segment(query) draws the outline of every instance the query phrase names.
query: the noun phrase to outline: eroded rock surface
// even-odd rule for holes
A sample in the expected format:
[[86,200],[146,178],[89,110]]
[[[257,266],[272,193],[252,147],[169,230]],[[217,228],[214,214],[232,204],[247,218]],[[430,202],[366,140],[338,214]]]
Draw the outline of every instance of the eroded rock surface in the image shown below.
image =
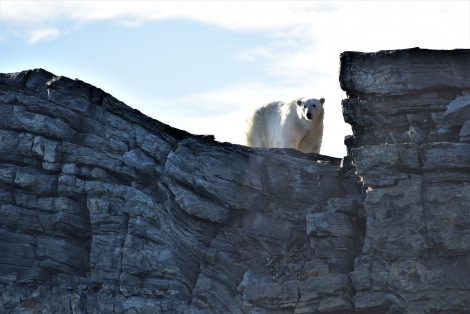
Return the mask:
[[417,49],[399,51],[386,51],[375,53],[346,52],[341,55],[342,64],[340,82],[350,98],[343,101],[345,119],[353,124],[354,136],[347,140],[359,174],[367,191],[363,209],[366,220],[366,234],[361,257],[356,260],[351,279],[356,292],[353,301],[355,311],[367,313],[377,312],[426,313],[462,313],[470,311],[470,266],[470,238],[470,145],[466,136],[462,136],[470,119],[470,50],[440,51]]
[[291,150],[261,150],[215,142],[212,137],[191,135],[153,120],[130,108],[104,92],[81,81],[56,76],[43,70],[0,75],[0,210],[2,217],[0,224],[0,312],[103,313],[201,313],[298,312],[352,310],[350,273],[362,246],[363,222],[356,213],[362,202],[361,187],[353,170],[341,166],[341,160],[315,154],[307,155]]
[[470,312],[470,140],[470,50],[443,51],[410,49],[372,53],[346,52],[341,55],[340,84],[349,97],[343,101],[344,119],[352,125],[354,135],[347,138],[348,156],[341,159],[283,149],[256,149],[214,141],[211,136],[195,136],[152,120],[91,85],[39,70],[0,75],[0,308],[0,312],[11,313],[464,313]]

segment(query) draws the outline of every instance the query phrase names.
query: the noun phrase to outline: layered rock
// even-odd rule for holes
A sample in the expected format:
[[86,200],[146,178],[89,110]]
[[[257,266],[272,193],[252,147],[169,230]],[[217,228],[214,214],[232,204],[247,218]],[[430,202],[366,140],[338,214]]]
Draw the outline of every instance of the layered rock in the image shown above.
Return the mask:
[[399,51],[384,51],[376,53],[344,52],[341,57],[341,85],[350,97],[343,101],[345,119],[353,125],[354,136],[347,140],[359,174],[367,191],[363,209],[366,220],[366,233],[362,254],[356,261],[351,278],[356,293],[353,299],[356,312],[393,312],[420,313],[437,312],[442,313],[470,311],[469,261],[470,245],[468,236],[470,228],[470,147],[466,133],[470,119],[470,50],[440,51],[417,49]]
[[0,75],[0,312],[11,313],[447,313],[470,312],[469,256],[470,152],[470,50],[443,51],[412,49],[372,53],[346,52],[341,55],[340,84],[349,97],[343,101],[344,119],[352,125],[354,135],[347,138],[348,156],[341,159],[283,149],[256,149],[214,141],[211,136],[195,136],[153,120],[89,84],[38,70]]
[[341,160],[315,154],[307,155],[291,150],[258,150],[214,141],[211,136],[195,136],[155,121],[130,108],[104,92],[81,81],[56,76],[43,70],[0,75],[0,210],[2,217],[0,224],[0,312],[111,313],[209,312],[234,313],[282,311],[303,313],[314,311],[352,310],[349,274],[353,269],[354,259],[360,252],[363,223],[356,215],[363,198],[354,170],[340,165]]

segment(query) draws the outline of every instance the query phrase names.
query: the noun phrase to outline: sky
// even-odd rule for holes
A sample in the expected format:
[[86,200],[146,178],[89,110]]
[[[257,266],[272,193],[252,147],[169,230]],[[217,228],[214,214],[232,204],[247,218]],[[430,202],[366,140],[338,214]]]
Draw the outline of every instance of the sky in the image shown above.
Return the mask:
[[381,50],[413,48],[444,49],[470,48],[470,0],[418,1],[138,1],[82,1],[0,0],[0,73],[9,73],[38,68],[43,68],[55,74],[81,80],[101,88],[126,104],[159,121],[195,134],[213,134],[218,141],[242,144],[244,122],[257,107],[272,101],[289,101],[299,97],[326,98],[322,154],[337,157],[347,155],[343,137],[352,133],[349,125],[345,123],[342,114],[341,102],[346,96],[339,83],[340,54],[345,51],[375,52]]

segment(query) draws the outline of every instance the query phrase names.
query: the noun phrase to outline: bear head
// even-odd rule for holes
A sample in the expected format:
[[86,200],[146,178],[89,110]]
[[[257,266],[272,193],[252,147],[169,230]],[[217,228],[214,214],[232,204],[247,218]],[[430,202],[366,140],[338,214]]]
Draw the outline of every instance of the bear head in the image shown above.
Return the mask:
[[303,117],[307,120],[311,120],[315,118],[316,114],[320,112],[323,108],[323,103],[324,105],[325,100],[324,98],[318,99],[314,99],[300,98],[296,100],[297,109],[301,111]]

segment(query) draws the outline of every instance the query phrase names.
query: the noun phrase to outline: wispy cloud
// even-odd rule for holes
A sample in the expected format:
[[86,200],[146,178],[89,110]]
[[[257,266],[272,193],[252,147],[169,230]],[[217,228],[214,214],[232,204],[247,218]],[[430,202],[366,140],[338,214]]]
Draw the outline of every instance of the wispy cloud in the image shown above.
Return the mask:
[[263,46],[259,46],[254,48],[242,51],[238,53],[237,53],[236,57],[242,60],[252,62],[257,61],[261,58],[263,59],[268,58],[272,56],[272,53],[271,48]]
[[312,19],[314,14],[324,7],[323,2],[285,1],[279,1],[267,3],[263,1],[223,1],[219,2],[212,1],[96,1],[2,1],[1,21],[30,27],[36,25],[52,25],[59,20],[68,20],[80,23],[101,20],[116,20],[128,25],[135,25],[146,21],[172,19],[189,19],[237,31],[264,31],[281,35],[285,33],[299,31],[298,26]]
[[52,39],[58,36],[59,32],[59,30],[52,28],[47,28],[45,29],[40,29],[34,30],[29,33],[28,39],[28,43],[33,44],[37,43],[37,42],[45,40]]

